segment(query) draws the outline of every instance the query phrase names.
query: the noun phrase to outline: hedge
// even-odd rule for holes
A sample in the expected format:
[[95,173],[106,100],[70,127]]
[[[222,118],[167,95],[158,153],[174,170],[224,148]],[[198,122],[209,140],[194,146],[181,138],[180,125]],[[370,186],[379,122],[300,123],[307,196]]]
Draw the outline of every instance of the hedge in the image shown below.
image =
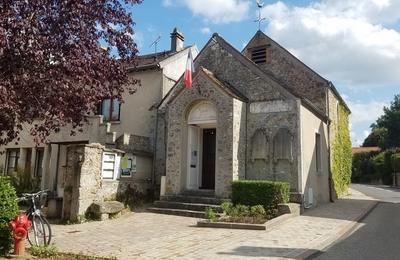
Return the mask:
[[12,244],[12,238],[9,226],[9,222],[17,216],[18,207],[16,199],[17,199],[15,189],[11,186],[9,178],[0,177],[0,255],[8,254]]
[[232,182],[232,202],[235,204],[241,204],[251,206],[259,205],[263,205],[266,211],[276,210],[279,203],[285,203],[289,202],[290,187],[289,183],[283,182],[278,182],[262,180],[240,180]]
[[355,154],[353,157],[352,181],[356,183],[375,183],[380,182],[386,185],[392,185],[393,181],[393,172],[400,172],[400,152],[398,151],[387,150],[380,152],[371,152]]

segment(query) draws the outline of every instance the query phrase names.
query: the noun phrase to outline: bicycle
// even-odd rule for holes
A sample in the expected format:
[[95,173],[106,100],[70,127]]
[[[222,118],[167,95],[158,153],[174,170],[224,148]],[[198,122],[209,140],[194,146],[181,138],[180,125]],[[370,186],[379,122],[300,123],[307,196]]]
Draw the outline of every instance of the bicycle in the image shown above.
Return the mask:
[[28,240],[31,245],[43,246],[49,245],[51,241],[51,228],[49,223],[45,217],[41,214],[41,208],[43,208],[45,199],[47,195],[47,190],[43,190],[36,193],[23,193],[21,198],[17,199],[20,201],[29,201],[30,205],[26,212],[28,219],[32,222],[32,226],[28,232]]

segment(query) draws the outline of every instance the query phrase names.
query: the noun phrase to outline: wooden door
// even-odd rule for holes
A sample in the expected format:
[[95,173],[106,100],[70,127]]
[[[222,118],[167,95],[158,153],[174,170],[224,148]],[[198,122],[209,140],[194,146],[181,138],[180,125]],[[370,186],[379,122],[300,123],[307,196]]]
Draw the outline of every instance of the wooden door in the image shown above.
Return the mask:
[[216,151],[215,153],[216,147],[216,129],[214,128],[212,129],[203,129],[203,145],[202,168],[202,187],[200,188],[207,189],[215,189],[215,159]]

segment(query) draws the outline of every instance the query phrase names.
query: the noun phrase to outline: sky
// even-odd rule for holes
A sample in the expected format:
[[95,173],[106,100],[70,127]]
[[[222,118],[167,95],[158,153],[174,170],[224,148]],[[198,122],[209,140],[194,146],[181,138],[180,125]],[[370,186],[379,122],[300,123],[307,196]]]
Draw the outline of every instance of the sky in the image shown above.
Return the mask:
[[[352,111],[350,118],[351,135],[353,146],[361,145],[366,136],[370,133],[370,126],[383,112],[383,106],[389,106],[395,94],[400,94],[400,0],[297,0],[279,1],[265,0],[261,13],[266,20],[260,29],[325,78],[332,81]],[[240,51],[258,30],[258,23],[254,22],[258,15],[258,9],[255,0],[144,0],[142,4],[133,7],[132,12],[135,23],[135,37],[141,55],[154,52],[154,46],[150,45],[159,35],[161,38],[157,46],[158,51],[170,49],[170,33],[176,26],[184,33],[185,45],[196,44],[200,51],[215,31]]]

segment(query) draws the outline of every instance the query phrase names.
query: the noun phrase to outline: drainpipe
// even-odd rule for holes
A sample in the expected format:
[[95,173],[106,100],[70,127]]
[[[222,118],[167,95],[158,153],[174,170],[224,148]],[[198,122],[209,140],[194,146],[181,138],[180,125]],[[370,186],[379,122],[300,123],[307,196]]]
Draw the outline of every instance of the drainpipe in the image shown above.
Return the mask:
[[155,183],[155,177],[157,153],[157,147],[158,129],[158,110],[156,107],[155,111],[156,115],[155,130],[154,136],[153,151],[153,163],[151,179],[151,188],[153,191],[154,193]]
[[245,165],[244,179],[247,179],[247,159],[248,141],[248,128],[247,130],[248,124],[248,119],[249,103],[246,103],[245,123],[245,163],[244,161]]
[[[327,128],[328,146],[328,169],[329,175],[328,179],[329,191],[329,196],[330,202],[334,202],[332,195],[333,189],[332,175],[331,166],[331,143],[330,134],[331,136],[330,129],[331,125],[329,103],[329,91],[330,90],[326,89],[326,103],[328,120],[327,124]],[[331,85],[330,81],[329,83],[329,87]]]
[[58,182],[59,168],[60,154],[60,150],[61,146],[62,145],[58,144],[57,153],[56,168],[55,177],[55,181],[53,185],[53,188],[55,197],[58,196],[58,192],[57,188]]

